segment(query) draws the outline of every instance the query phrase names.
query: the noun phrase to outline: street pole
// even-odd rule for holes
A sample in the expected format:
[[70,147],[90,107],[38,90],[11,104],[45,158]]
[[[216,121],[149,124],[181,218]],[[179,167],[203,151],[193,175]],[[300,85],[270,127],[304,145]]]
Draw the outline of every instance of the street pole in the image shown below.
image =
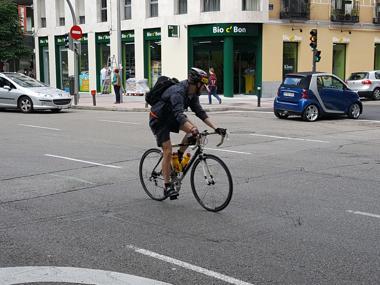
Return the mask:
[[312,60],[313,58],[312,67],[312,72],[315,73],[316,71],[316,62],[315,58],[316,54],[316,49],[313,49],[313,53]]
[[[78,91],[79,73],[78,68],[78,55],[76,51],[74,51],[74,80],[75,78],[74,87],[74,104],[77,105],[78,103],[79,96],[78,95],[79,92]],[[76,17],[75,12],[70,0],[66,0],[71,12],[73,21],[73,25],[77,25]]]
[[[117,32],[116,30],[117,37],[117,61],[118,67],[117,65],[118,70],[122,62],[122,57],[121,38],[121,5],[120,0],[117,0]],[[120,95],[120,103],[123,103],[123,95],[121,91],[124,88],[122,83],[121,81]],[[124,69],[118,73],[122,75],[119,77],[122,77],[125,70]],[[120,80],[123,81],[122,79]]]

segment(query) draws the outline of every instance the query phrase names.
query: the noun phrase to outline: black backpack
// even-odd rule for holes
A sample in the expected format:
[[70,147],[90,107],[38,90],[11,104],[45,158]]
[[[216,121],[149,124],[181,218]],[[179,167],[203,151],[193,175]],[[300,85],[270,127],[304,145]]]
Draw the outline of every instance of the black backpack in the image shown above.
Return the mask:
[[178,79],[174,78],[170,78],[166,76],[160,76],[157,80],[157,81],[153,87],[150,91],[146,93],[145,100],[148,104],[152,106],[161,100],[161,96],[167,88],[179,82]]

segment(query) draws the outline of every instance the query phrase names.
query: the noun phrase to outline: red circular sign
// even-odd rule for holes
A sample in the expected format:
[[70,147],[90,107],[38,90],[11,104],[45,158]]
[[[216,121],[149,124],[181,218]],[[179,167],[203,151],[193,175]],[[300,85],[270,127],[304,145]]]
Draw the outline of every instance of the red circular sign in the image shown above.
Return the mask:
[[70,30],[70,34],[71,38],[75,39],[73,40],[77,40],[81,39],[83,34],[82,31],[81,27],[77,25],[74,25]]

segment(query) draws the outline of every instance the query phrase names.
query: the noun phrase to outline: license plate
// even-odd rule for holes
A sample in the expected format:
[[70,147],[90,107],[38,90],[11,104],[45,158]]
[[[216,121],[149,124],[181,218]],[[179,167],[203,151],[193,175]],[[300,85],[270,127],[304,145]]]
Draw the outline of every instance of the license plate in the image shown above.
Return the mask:
[[289,92],[285,92],[282,94],[286,97],[294,97],[294,93]]

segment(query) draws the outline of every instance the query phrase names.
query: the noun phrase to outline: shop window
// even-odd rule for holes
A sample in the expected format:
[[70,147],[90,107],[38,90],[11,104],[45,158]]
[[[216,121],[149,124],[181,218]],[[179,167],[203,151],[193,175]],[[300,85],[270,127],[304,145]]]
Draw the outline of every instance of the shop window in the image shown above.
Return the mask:
[[128,20],[132,18],[132,9],[131,0],[124,0],[124,20]]
[[81,24],[85,24],[85,0],[77,0],[75,1],[76,9],[76,15],[78,15],[79,19],[79,23]]
[[187,14],[187,0],[176,0],[176,14]]
[[158,17],[158,0],[149,0],[149,17]]
[[88,52],[88,44],[86,43],[82,43],[81,46],[81,54],[79,58],[79,91],[83,92],[87,92],[90,91],[89,84],[89,71]]
[[107,0],[98,0],[100,5],[99,4],[100,8],[99,22],[107,22]]
[[345,79],[346,59],[346,44],[334,44],[333,47],[333,74],[334,74],[342,79]]
[[242,3],[242,10],[245,11],[260,11],[260,0],[243,0]]
[[298,71],[298,43],[296,42],[284,42],[283,45],[283,78],[285,78],[285,75],[289,73],[294,73]]
[[66,0],[56,0],[56,8],[57,22],[57,26],[64,26],[65,24],[65,9],[64,5],[65,3],[64,1]]
[[375,54],[374,69],[376,70],[380,70],[380,44],[376,44],[375,47]]
[[203,0],[202,11],[205,12],[216,11],[220,11],[220,0]]

